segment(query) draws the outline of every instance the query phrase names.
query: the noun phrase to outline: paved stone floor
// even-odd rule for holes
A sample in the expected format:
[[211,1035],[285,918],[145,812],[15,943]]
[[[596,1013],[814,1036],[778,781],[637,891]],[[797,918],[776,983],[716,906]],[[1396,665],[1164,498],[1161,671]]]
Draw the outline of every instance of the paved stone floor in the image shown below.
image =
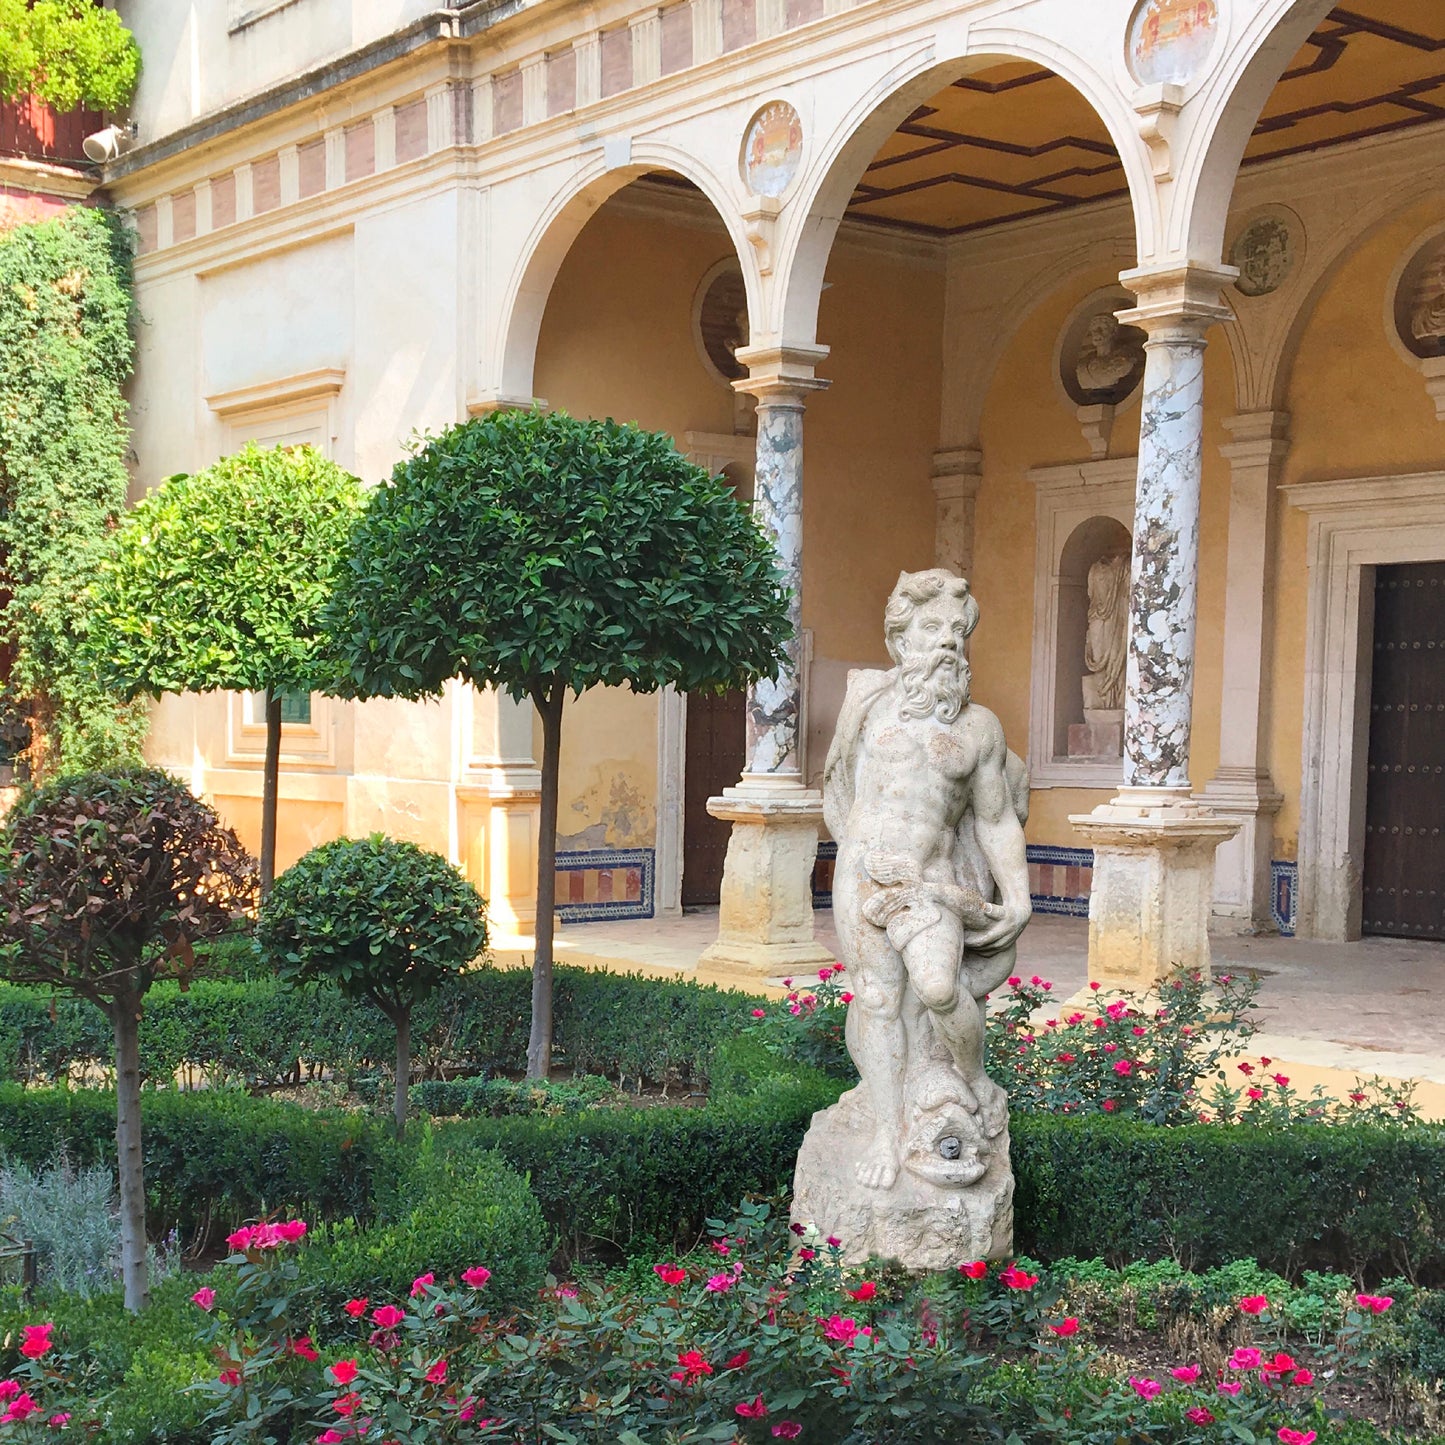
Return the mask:
[[[1342,946],[1281,938],[1218,936],[1213,941],[1215,972],[1246,968],[1260,977],[1259,1034],[1253,1049],[1290,1068],[1291,1077],[1306,1088],[1318,1081],[1335,1090],[1358,1074],[1417,1080],[1420,1099],[1431,1114],[1445,1119],[1445,945],[1382,938]],[[687,976],[716,932],[715,909],[664,919],[565,925],[558,937],[558,960],[612,969]],[[1050,979],[1065,999],[1086,983],[1087,923],[1080,919],[1037,916],[1019,943],[1019,970]],[[816,933],[825,947],[837,947],[830,912],[816,914]],[[519,962],[531,952],[524,947],[503,952]]]

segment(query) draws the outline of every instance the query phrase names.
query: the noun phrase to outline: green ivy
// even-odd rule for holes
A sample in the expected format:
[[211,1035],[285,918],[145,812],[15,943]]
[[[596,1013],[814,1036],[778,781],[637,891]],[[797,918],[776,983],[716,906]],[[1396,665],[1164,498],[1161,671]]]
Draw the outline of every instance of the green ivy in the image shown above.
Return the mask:
[[[121,389],[132,367],[128,251],[114,222],[96,210],[76,208],[57,219],[0,231],[0,597],[0,639],[14,655],[4,702],[31,730],[30,763],[34,774],[82,771],[138,761],[146,723],[141,706],[122,703],[100,685],[81,648],[92,624],[85,594],[126,500],[129,432]],[[0,34],[9,28],[0,9]]]

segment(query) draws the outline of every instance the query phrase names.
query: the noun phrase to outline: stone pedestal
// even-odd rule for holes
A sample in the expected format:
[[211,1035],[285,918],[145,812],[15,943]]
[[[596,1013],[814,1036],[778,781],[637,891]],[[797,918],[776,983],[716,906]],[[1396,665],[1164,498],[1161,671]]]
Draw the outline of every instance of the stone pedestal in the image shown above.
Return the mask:
[[1084,724],[1070,724],[1068,731],[1068,757],[1074,760],[1113,761],[1121,758],[1123,753],[1123,710],[1086,709]]
[[822,818],[822,794],[811,790],[765,790],[762,784],[746,782],[707,802],[710,815],[732,822],[720,898],[719,935],[698,960],[699,981],[750,985],[831,963],[833,955],[814,940],[812,879]]
[[1090,905],[1089,978],[1109,987],[1144,993],[1179,969],[1210,971],[1208,931],[1217,847],[1237,832],[1239,824],[1191,801],[1187,789],[1124,788],[1116,798],[1086,815],[1075,815],[1069,820],[1095,855]]
[[886,1190],[865,1189],[857,1180],[855,1167],[870,1145],[874,1125],[854,1090],[831,1108],[815,1114],[799,1154],[794,1183],[793,1220],[840,1239],[845,1262],[858,1265],[875,1255],[919,1272],[948,1271],[967,1261],[1008,1258],[1012,1251],[1014,1181],[1010,1166],[1007,1124],[993,1139],[982,1139],[973,1117],[962,1113],[955,1122],[942,1118],[907,1157],[895,1183]]

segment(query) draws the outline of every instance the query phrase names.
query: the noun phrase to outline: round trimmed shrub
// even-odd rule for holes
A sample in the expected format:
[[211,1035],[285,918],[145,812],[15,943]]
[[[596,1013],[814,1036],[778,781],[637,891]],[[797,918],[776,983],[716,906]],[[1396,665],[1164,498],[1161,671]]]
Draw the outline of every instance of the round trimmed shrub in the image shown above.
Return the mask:
[[460,972],[486,949],[485,903],[468,881],[444,858],[410,843],[374,834],[369,839],[340,839],[312,849],[281,876],[261,908],[257,940],[283,980],[296,984],[331,981],[347,996],[373,1002],[397,1029],[395,1122],[399,1136],[404,1129],[411,1058],[410,1039],[412,1010],[447,978]]

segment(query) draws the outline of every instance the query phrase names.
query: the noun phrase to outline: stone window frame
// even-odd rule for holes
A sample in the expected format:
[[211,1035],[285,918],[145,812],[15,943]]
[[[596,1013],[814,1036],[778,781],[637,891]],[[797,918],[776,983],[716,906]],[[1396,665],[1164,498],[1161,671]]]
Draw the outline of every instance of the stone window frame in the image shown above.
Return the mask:
[[1031,788],[1086,788],[1117,789],[1122,783],[1122,762],[1057,758],[1054,745],[1057,705],[1057,649],[1059,626],[1060,568],[1067,543],[1080,525],[1097,516],[1117,520],[1132,537],[1138,460],[1132,457],[1085,461],[1031,468],[1025,475],[1036,489],[1035,582],[1029,737],[1029,767]]
[[1375,568],[1381,565],[1445,560],[1445,472],[1303,482],[1280,487],[1290,505],[1308,514],[1308,568],[1300,806],[1298,936],[1340,942],[1361,938],[1362,884],[1373,641]]

